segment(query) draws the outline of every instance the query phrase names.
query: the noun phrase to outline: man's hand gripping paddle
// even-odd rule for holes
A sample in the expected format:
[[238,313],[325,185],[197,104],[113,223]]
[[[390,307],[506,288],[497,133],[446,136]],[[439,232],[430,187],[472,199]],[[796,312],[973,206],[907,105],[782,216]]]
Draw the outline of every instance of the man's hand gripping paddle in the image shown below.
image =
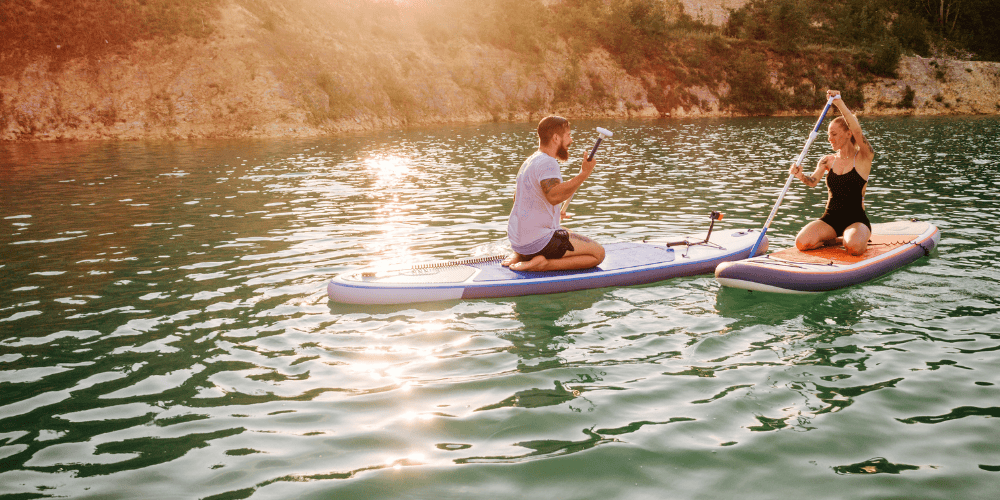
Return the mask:
[[[794,175],[790,174],[786,181],[784,187],[780,193],[777,201],[769,215],[759,237],[749,252],[751,257],[756,255],[758,248],[762,243],[765,237],[767,231],[783,199],[790,187]],[[810,134],[800,154],[796,160],[795,165],[801,165],[804,160],[808,150],[811,145],[817,137],[819,129],[826,115],[834,100],[841,97],[838,95],[829,98],[814,128]]]
[[[596,129],[599,134],[599,136],[592,150],[586,159],[589,161],[593,159],[603,139],[612,137],[613,133],[610,131],[601,127],[597,127]],[[570,198],[563,202],[561,210],[561,216],[564,218],[568,218],[571,216],[567,212],[568,206],[573,196],[572,194]]]

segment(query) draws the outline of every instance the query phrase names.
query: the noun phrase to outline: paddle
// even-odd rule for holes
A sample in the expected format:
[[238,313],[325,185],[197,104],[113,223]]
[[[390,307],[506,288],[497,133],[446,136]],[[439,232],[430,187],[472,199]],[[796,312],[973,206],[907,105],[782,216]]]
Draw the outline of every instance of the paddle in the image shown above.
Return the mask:
[[[603,139],[612,137],[613,133],[608,130],[598,126],[596,129],[599,134],[599,136],[594,146],[587,159],[589,161],[593,159]],[[561,213],[565,216],[569,204],[573,196],[571,194],[570,197],[564,202],[561,209]]]
[[[790,187],[794,175],[790,174],[785,183],[784,187],[780,193],[776,203],[773,208],[762,229],[760,235],[750,251],[750,256],[753,257],[756,253],[758,248],[763,241],[767,231],[783,199]],[[796,160],[794,165],[801,165],[804,160],[808,150],[811,145],[817,137],[819,129],[826,115],[834,100],[841,96],[837,95],[829,98],[814,128],[810,134],[800,154]]]

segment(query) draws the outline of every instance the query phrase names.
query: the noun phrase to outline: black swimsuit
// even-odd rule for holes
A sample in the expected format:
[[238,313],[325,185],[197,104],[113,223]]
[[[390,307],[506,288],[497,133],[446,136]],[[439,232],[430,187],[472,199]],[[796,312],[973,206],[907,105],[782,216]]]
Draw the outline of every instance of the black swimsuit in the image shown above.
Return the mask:
[[844,229],[857,222],[861,222],[871,230],[871,224],[864,209],[863,191],[867,181],[859,175],[853,166],[849,172],[839,175],[830,170],[827,177],[827,184],[829,192],[829,197],[824,214],[820,219],[834,229],[838,237],[843,235]]

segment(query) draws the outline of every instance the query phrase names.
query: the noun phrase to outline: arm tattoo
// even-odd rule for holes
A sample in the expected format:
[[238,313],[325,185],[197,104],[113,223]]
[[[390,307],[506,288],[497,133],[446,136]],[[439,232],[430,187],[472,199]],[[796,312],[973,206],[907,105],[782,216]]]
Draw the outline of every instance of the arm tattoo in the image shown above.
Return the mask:
[[552,178],[550,179],[545,179],[540,182],[541,187],[544,194],[548,194],[552,188],[561,183],[559,179]]

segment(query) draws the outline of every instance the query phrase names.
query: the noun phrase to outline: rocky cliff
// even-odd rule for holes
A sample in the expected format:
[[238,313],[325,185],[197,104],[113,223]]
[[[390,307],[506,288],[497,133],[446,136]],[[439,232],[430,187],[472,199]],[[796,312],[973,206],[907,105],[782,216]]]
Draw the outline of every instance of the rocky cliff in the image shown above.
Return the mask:
[[[626,70],[602,48],[589,48],[582,54],[558,39],[529,57],[489,44],[476,44],[460,38],[434,43],[410,21],[401,20],[402,29],[390,33],[325,30],[335,12],[288,12],[254,13],[238,2],[223,3],[212,35],[203,39],[179,38],[171,42],[147,41],[136,43],[129,53],[77,58],[57,65],[42,57],[15,74],[0,76],[0,140],[171,139],[221,137],[301,137],[437,123],[534,120],[550,112],[572,117],[730,116],[732,112],[723,105],[728,85],[664,83],[655,76]],[[879,79],[863,87],[866,114],[1000,114],[1000,64],[904,57],[897,79]],[[681,88],[691,97],[684,104],[664,96]]]

